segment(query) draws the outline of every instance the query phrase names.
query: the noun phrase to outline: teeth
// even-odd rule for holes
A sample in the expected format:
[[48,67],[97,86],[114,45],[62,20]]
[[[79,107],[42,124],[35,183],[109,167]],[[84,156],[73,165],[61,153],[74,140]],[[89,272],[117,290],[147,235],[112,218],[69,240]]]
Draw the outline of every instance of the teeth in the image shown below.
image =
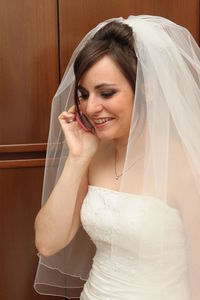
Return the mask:
[[103,118],[101,119],[97,119],[96,118],[95,123],[100,124],[104,123],[109,120],[111,119],[109,118]]

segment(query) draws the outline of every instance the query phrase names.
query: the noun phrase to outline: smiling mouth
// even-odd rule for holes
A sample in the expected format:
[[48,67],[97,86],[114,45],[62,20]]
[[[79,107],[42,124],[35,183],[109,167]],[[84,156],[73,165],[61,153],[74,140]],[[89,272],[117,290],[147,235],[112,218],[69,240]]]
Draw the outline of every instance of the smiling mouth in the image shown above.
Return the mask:
[[114,118],[109,117],[107,118],[95,119],[93,120],[96,125],[104,124],[105,123],[114,119]]

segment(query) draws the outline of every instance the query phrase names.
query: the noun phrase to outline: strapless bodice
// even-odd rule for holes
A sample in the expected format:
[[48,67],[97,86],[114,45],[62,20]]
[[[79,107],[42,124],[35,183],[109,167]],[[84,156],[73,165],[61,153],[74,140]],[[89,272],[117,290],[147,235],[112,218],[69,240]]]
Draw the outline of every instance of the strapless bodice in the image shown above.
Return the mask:
[[[178,210],[167,205],[159,199],[150,196],[136,195],[114,191],[109,189],[89,185],[87,194],[83,202],[81,210],[81,221],[84,228],[96,246],[96,253],[93,259],[93,264],[87,281],[84,286],[80,300],[113,300],[115,299],[126,300],[191,300],[187,278],[187,261],[186,242],[181,215]],[[163,217],[165,220],[163,228]],[[159,254],[162,253],[162,260]]]

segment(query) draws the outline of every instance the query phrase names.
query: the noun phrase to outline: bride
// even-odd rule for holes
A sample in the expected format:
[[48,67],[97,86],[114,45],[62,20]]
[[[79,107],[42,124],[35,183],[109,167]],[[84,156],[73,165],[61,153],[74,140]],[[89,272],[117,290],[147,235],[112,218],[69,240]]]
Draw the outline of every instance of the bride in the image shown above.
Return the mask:
[[122,18],[108,20],[100,24],[87,35],[75,51],[69,64],[53,101],[43,192],[43,205],[36,218],[35,224],[36,244],[40,259],[35,281],[35,290],[40,293],[72,298],[80,296],[80,300],[104,300],[108,299],[133,300],[200,300],[199,282],[200,278],[200,135],[200,60],[199,47],[186,29],[162,17],[144,16],[130,16],[126,21]]

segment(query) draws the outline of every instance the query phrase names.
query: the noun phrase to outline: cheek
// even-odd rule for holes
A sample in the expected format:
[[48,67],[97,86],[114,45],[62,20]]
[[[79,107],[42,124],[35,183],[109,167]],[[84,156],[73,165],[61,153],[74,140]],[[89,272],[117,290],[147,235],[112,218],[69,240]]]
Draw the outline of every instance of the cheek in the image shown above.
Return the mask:
[[134,103],[134,99],[132,97],[128,99],[130,100],[125,102],[127,103],[124,103],[123,116],[124,124],[127,128],[127,126],[129,127],[131,123],[132,117],[133,107]]
[[81,101],[79,105],[79,107],[80,111],[81,111],[85,113],[86,112],[86,108],[87,106],[86,102]]
[[134,105],[134,97],[132,94],[129,99],[127,107],[128,106],[129,107],[128,111],[129,115],[132,115],[132,113]]
[[131,118],[133,109],[134,102],[134,98],[132,96],[131,98],[129,94],[125,99],[127,100],[123,101],[123,106],[121,103],[121,106],[119,110],[121,110],[121,112],[123,113],[123,117],[125,114],[127,121]]

